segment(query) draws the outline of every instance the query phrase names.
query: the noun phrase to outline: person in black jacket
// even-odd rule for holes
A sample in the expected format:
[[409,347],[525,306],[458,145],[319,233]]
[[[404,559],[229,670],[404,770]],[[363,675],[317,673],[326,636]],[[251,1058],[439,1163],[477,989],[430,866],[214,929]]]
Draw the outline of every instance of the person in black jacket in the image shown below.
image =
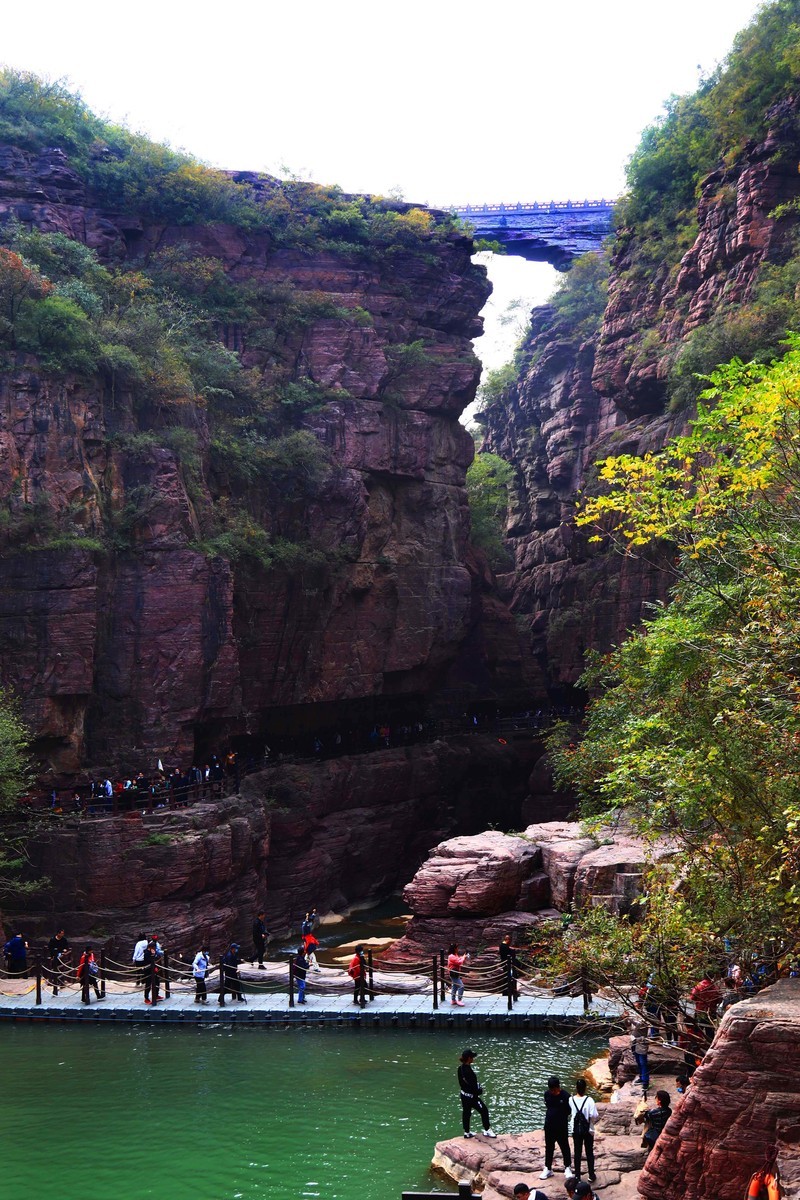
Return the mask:
[[552,1168],[555,1148],[557,1143],[563,1157],[565,1175],[572,1175],[571,1152],[568,1134],[570,1112],[569,1097],[565,1091],[561,1089],[559,1077],[551,1076],[548,1080],[548,1088],[544,1095],[546,1113],[544,1126],[545,1140],[545,1166],[540,1175],[541,1179],[551,1178],[553,1174]]
[[142,973],[144,984],[144,1004],[155,1005],[159,1002],[159,993],[160,983],[158,963],[159,953],[158,941],[151,939],[145,949],[142,964]]
[[242,990],[239,969],[240,962],[239,953],[240,947],[238,943],[232,942],[222,960],[222,978],[220,982],[220,991],[218,1001],[219,1005],[224,1005],[226,992],[230,992],[232,997],[241,1002],[246,1002]]
[[485,1103],[481,1098],[482,1088],[479,1084],[472,1066],[475,1056],[474,1051],[468,1048],[464,1050],[460,1058],[460,1065],[458,1069],[458,1079],[462,1109],[462,1120],[465,1138],[471,1138],[475,1136],[470,1130],[471,1113],[474,1108],[480,1115],[485,1136],[492,1138],[498,1136],[490,1129],[490,1119],[488,1109]]
[[265,969],[264,962],[265,951],[268,938],[266,927],[264,919],[265,915],[264,911],[259,911],[253,921],[252,926],[252,932],[255,954],[260,969]]
[[672,1113],[670,1105],[670,1094],[664,1090],[657,1090],[656,1095],[656,1107],[637,1114],[634,1119],[637,1124],[644,1123],[643,1144],[651,1151]]

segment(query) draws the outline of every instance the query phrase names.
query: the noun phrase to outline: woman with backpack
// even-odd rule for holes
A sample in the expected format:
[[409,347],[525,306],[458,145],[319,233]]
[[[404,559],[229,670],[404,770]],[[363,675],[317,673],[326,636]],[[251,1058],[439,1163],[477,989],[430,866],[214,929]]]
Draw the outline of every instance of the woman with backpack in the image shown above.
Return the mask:
[[599,1118],[598,1110],[594,1100],[586,1094],[587,1083],[583,1077],[576,1080],[576,1091],[569,1103],[572,1120],[572,1134],[574,1153],[574,1174],[579,1179],[581,1172],[581,1162],[582,1154],[585,1148],[589,1182],[595,1182],[594,1145],[594,1126]]
[[101,997],[98,981],[99,971],[91,945],[87,944],[77,966],[77,978],[81,986],[81,1001],[85,1004],[90,1004],[89,990],[92,986],[99,1001]]

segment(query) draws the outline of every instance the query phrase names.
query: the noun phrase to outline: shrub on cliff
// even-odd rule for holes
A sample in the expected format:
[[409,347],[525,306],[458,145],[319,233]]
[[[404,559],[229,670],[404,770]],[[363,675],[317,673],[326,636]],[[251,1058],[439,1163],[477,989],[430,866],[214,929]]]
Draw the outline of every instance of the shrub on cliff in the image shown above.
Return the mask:
[[600,472],[609,492],[586,502],[579,522],[595,526],[597,538],[614,538],[628,554],[647,554],[650,543],[667,540],[676,546],[674,595],[669,607],[658,611],[616,651],[593,664],[581,682],[596,698],[589,707],[585,736],[577,746],[564,734],[558,757],[560,778],[579,789],[587,818],[605,820],[620,814],[649,833],[674,837],[682,851],[671,873],[688,924],[707,930],[709,943],[724,936],[757,954],[770,937],[793,944],[800,918],[800,609],[797,596],[800,555],[800,341],[794,339],[784,360],[767,367],[736,362],[715,372],[692,430],[656,454],[606,460]]
[[509,570],[513,564],[513,558],[504,541],[508,502],[508,487],[513,475],[513,468],[497,455],[489,453],[478,453],[468,470],[466,480],[467,495],[469,499],[471,520],[471,541],[484,552],[493,571]]

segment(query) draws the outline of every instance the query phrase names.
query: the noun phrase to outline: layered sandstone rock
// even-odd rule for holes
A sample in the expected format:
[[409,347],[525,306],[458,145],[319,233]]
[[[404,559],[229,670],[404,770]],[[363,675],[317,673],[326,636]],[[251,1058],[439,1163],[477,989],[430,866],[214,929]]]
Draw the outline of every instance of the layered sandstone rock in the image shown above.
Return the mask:
[[738,1200],[745,1195],[750,1177],[775,1152],[787,1200],[797,1200],[800,1188],[800,980],[786,979],[728,1010],[682,1104],[669,1121],[645,1167],[639,1185],[640,1194],[650,1200],[704,1200],[713,1196],[725,1200]]
[[516,468],[506,537],[515,558],[514,570],[501,580],[501,593],[528,629],[530,650],[550,689],[571,687],[581,674],[588,650],[609,650],[640,622],[648,604],[665,599],[670,582],[662,549],[623,558],[609,546],[591,544],[574,522],[576,495],[595,486],[594,463],[613,455],[657,450],[683,429],[690,413],[668,411],[666,377],[672,357],[686,335],[709,319],[721,304],[735,304],[750,298],[760,265],[785,254],[794,218],[775,216],[775,207],[798,196],[796,102],[788,101],[772,110],[772,131],[762,144],[748,146],[737,163],[713,173],[704,182],[697,212],[699,231],[677,269],[630,270],[637,253],[636,231],[617,243],[600,338],[578,343],[549,307],[534,310],[519,380],[486,410],[485,448],[502,456]]
[[529,826],[520,836],[490,831],[474,836],[451,839],[436,846],[402,895],[414,915],[403,939],[390,950],[393,958],[415,960],[455,941],[462,947],[496,946],[508,932],[516,939],[533,933],[538,924],[585,905],[602,904],[619,914],[640,894],[644,866],[672,852],[666,841],[654,846],[623,830],[611,831],[602,842],[584,834],[579,823],[554,821]]
[[[157,759],[181,763],[236,734],[268,735],[271,710],[299,705],[430,693],[455,671],[459,684],[480,690],[498,661],[507,677],[519,668],[514,622],[486,586],[468,546],[469,518],[463,479],[474,449],[457,416],[473,396],[481,368],[471,349],[488,289],[484,271],[470,262],[472,242],[458,233],[431,244],[431,252],[354,257],[277,246],[269,233],[250,234],[225,224],[170,227],[99,208],[61,150],[30,151],[0,146],[0,219],[11,218],[84,241],[106,261],[143,263],[166,250],[216,263],[228,281],[267,296],[290,295],[364,314],[362,322],[312,316],[283,338],[286,377],[330,389],[330,402],[304,420],[327,454],[328,472],[299,512],[296,500],[272,493],[268,480],[255,480],[247,503],[276,537],[290,520],[300,525],[317,552],[317,561],[295,569],[208,557],[201,548],[204,516],[231,491],[222,466],[208,456],[214,422],[205,406],[187,400],[177,422],[197,440],[199,463],[190,467],[158,436],[132,450],[131,436],[162,431],[160,417],[119,388],[112,396],[103,380],[49,379],[24,355],[0,379],[0,502],[10,511],[10,526],[46,516],[56,535],[50,548],[30,552],[21,533],[7,543],[0,597],[0,679],[20,696],[40,754],[64,779],[88,764],[109,771],[151,770]],[[240,326],[219,331],[249,369],[264,370],[266,353]],[[398,373],[391,353],[414,343],[425,344],[425,359]]]
[[429,846],[454,830],[475,828],[487,803],[510,815],[524,792],[527,768],[510,747],[500,748],[494,740],[474,737],[316,762],[285,763],[244,779],[240,796],[176,811],[136,812],[112,818],[63,818],[36,838],[30,848],[32,861],[50,881],[35,910],[29,901],[24,920],[26,936],[50,935],[54,912],[73,937],[105,937],[122,949],[143,930],[161,930],[173,948],[188,949],[203,937],[216,947],[233,937],[249,946],[252,915],[263,908],[273,935],[297,930],[304,913],[314,905],[323,913],[364,905],[398,891],[424,858]]

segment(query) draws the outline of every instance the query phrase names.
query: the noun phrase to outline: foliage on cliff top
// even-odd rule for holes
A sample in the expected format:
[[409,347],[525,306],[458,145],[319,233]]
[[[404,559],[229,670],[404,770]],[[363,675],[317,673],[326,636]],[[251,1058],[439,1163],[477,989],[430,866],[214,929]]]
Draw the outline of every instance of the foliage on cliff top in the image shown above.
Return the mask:
[[79,95],[71,92],[60,82],[48,82],[31,74],[6,68],[0,71],[0,142],[33,151],[55,147],[63,150],[97,203],[157,221],[179,225],[225,221],[246,230],[269,232],[279,243],[301,247],[322,246],[348,254],[392,255],[412,250],[423,254],[453,231],[457,223],[447,214],[433,214],[387,197],[346,196],[341,189],[297,180],[282,181],[268,176],[234,175],[209,167],[183,151],[178,151],[95,116]]
[[770,936],[792,943],[800,931],[800,425],[800,342],[795,341],[784,360],[768,368],[735,363],[715,373],[706,396],[716,407],[702,409],[690,432],[657,455],[608,461],[602,469],[611,494],[587,504],[581,519],[613,532],[633,553],[653,539],[670,539],[677,547],[674,597],[609,657],[595,660],[581,682],[593,696],[583,741],[559,734],[558,773],[581,793],[584,815],[605,822],[617,814],[633,821],[648,835],[671,835],[682,849],[667,881],[686,909],[686,921],[709,931],[709,945],[724,935],[756,953]]
[[649,240],[658,262],[682,249],[679,227],[692,227],[698,187],[702,179],[718,167],[735,160],[747,142],[764,138],[768,128],[767,110],[778,102],[795,94],[800,84],[800,0],[775,0],[761,9],[750,24],[738,34],[728,57],[693,95],[671,97],[661,118],[645,130],[627,168],[628,193],[618,208],[618,224],[634,228],[641,243]]

